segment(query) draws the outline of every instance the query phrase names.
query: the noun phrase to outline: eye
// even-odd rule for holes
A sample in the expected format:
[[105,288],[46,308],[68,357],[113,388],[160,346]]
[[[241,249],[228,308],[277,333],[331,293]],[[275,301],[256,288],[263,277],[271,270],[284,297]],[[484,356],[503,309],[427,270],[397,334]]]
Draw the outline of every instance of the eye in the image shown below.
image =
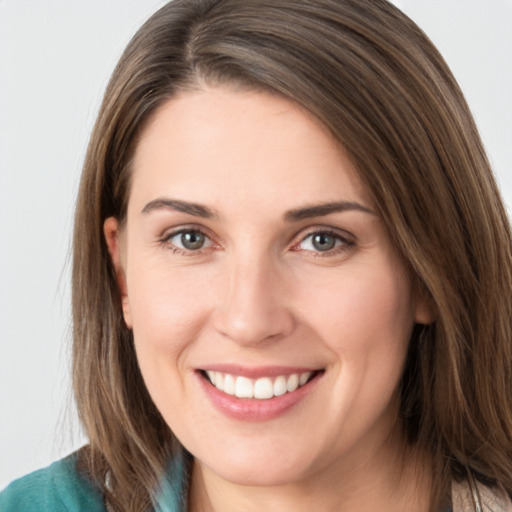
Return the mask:
[[351,247],[355,244],[347,238],[338,233],[327,231],[315,231],[315,232],[308,234],[300,243],[295,246],[297,250],[308,251],[316,253],[325,253],[321,255],[335,254]]
[[187,252],[198,252],[202,249],[209,248],[212,244],[212,240],[200,230],[194,229],[182,229],[179,231],[171,233],[165,237],[163,241],[171,245],[172,249],[186,253]]

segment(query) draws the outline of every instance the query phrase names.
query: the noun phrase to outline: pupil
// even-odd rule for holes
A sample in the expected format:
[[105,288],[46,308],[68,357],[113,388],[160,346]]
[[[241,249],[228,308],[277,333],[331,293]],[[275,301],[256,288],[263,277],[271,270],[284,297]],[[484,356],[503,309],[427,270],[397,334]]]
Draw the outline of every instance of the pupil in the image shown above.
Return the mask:
[[312,241],[314,248],[320,251],[327,251],[333,249],[335,245],[335,238],[327,234],[318,234],[313,237],[313,241]]
[[204,244],[205,239],[204,235],[198,232],[186,232],[181,234],[181,240],[182,244],[186,249],[195,250],[200,249]]

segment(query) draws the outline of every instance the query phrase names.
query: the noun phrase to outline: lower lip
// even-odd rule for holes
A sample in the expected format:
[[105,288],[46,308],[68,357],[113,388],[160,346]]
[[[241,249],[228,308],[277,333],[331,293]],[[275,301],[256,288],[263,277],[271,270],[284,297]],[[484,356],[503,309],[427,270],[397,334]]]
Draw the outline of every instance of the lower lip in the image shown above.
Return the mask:
[[303,400],[315,387],[322,374],[318,374],[306,384],[292,392],[288,392],[280,396],[262,400],[255,399],[241,398],[227,394],[219,390],[209,382],[198,372],[198,377],[203,388],[206,394],[216,408],[227,416],[238,420],[258,422],[271,420],[283,415],[293,407]]

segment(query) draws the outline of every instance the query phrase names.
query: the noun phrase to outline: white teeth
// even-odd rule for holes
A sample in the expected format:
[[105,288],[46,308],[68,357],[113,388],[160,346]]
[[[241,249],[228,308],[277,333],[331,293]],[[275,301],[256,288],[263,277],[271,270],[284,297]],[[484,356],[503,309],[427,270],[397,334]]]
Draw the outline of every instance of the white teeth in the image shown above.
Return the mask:
[[224,374],[223,374],[220,372],[215,372],[215,384],[214,384],[220,391],[224,390]]
[[234,395],[235,393],[235,379],[232,375],[228,374],[225,374],[224,381],[224,392],[230,395]]
[[273,397],[274,387],[273,389],[273,384],[270,378],[260,378],[255,381],[254,387],[254,398],[261,399],[268,399]]
[[299,375],[297,374],[293,374],[288,377],[287,384],[287,390],[288,392],[292,392],[296,390],[299,386]]
[[305,385],[304,384],[308,381],[312,374],[312,372],[305,372],[301,374],[299,380],[299,386]]
[[245,377],[240,376],[236,378],[235,391],[235,395],[239,398],[253,398],[254,395],[253,390],[253,384],[251,380]]
[[285,377],[284,376],[280,376],[278,377],[277,377],[274,383],[274,395],[276,396],[280,396],[286,393],[287,391],[287,382]]
[[268,399],[283,395],[288,392],[293,392],[308,382],[314,372],[309,372],[297,373],[286,376],[278,376],[274,379],[267,377],[262,377],[255,380],[246,377],[207,370],[206,373],[213,386],[229,395],[234,395],[239,398],[243,398]]

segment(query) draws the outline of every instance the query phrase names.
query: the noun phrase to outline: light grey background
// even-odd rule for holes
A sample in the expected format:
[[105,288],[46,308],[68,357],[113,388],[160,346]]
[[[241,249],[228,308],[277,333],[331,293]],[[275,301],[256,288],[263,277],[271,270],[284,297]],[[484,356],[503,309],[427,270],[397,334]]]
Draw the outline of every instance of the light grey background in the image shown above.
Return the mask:
[[[143,20],[165,2],[153,0],[74,0],[0,0],[0,489],[14,478],[45,465],[69,452],[84,442],[73,411],[68,373],[70,316],[69,299],[69,251],[74,198],[86,145],[106,82],[123,48]],[[458,79],[472,108],[508,204],[512,206],[512,0],[395,0],[397,4],[421,26],[439,47]]]

